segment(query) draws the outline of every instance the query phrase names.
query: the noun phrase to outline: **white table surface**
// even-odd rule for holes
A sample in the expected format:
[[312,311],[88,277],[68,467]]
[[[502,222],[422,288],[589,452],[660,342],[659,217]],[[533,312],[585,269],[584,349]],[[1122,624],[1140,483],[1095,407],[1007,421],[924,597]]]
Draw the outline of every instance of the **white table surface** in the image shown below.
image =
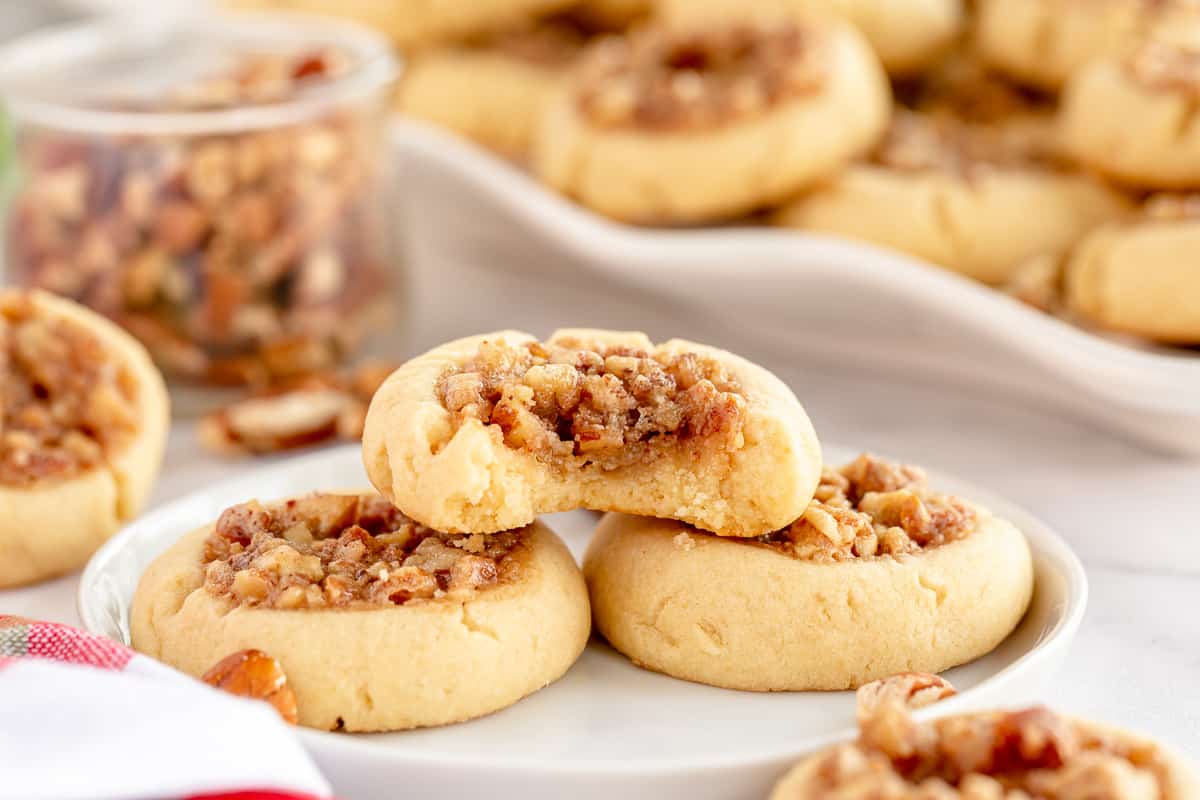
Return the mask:
[[[1086,564],[1092,589],[1090,609],[1069,659],[1044,699],[1059,708],[1149,732],[1195,758],[1200,754],[1200,515],[1200,463],[1169,458],[1140,448],[1099,430],[995,394],[972,392],[969,387],[936,386],[911,376],[861,374],[846,364],[801,363],[772,357],[770,348],[739,342],[736,326],[698,318],[666,301],[629,295],[589,277],[537,271],[529,276],[441,264],[414,275],[408,321],[389,348],[397,355],[409,354],[452,337],[503,327],[520,327],[542,335],[558,325],[588,325],[645,329],[655,338],[681,334],[741,351],[777,371],[800,396],[824,439],[904,458],[988,487],[1035,512],[1064,534]],[[177,422],[153,502],[158,504],[262,462],[228,462],[205,456],[195,448],[191,424]],[[77,575],[30,588],[0,592],[0,612],[79,624],[73,601]]]

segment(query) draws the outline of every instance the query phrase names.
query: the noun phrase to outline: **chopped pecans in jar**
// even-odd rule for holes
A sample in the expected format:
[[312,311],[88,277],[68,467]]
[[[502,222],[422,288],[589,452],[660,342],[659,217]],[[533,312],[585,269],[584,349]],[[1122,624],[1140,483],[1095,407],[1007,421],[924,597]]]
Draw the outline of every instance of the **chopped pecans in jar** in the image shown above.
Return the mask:
[[282,609],[343,608],[387,606],[445,598],[469,598],[472,593],[516,578],[520,567],[515,554],[528,543],[522,530],[489,535],[440,533],[413,522],[384,499],[373,495],[316,494],[267,505],[252,501],[225,510],[204,544],[205,590],[243,605]]
[[1101,731],[1038,706],[1026,710],[986,712],[917,723],[903,712],[892,716],[897,726],[883,736],[864,728],[858,743],[837,746],[823,753],[808,781],[788,795],[788,800],[831,797],[911,800],[1028,800],[1033,797],[1057,800],[1159,800],[1164,794],[1167,767],[1158,748]]
[[135,434],[138,424],[136,379],[126,366],[118,362],[97,337],[74,321],[44,313],[25,293],[11,291],[0,294],[0,397],[4,406],[0,433],[0,484],[24,486],[40,481],[68,478],[105,464],[108,457]]
[[[15,145],[30,175],[15,191],[5,251],[16,280],[80,301],[119,322],[144,343],[162,368],[177,376],[220,384],[261,386],[313,370],[331,368],[360,343],[384,315],[391,231],[379,194],[386,179],[378,163],[377,118],[360,108],[339,108],[292,126],[186,136],[95,136],[43,128],[22,128]],[[219,110],[245,103],[276,104],[334,79],[345,69],[337,52],[326,50],[288,54],[245,54],[225,72],[176,89],[155,105],[114,98],[103,106],[126,112]]]
[[694,353],[662,354],[624,347],[593,348],[585,342],[564,340],[553,344],[535,342],[512,346],[503,341],[483,341],[472,361],[443,376],[437,387],[438,396],[459,425],[470,418],[499,427],[508,446],[526,450],[545,460],[580,459],[611,469],[649,459],[678,441],[700,437],[738,437],[746,403],[737,383],[717,360]]
[[752,541],[782,551],[798,559],[827,563],[882,556],[894,557],[918,552],[964,538],[975,530],[978,515],[971,506],[957,498],[930,491],[924,471],[912,466],[895,464],[864,453],[854,461],[838,469],[825,468],[813,500],[801,518],[787,528]]
[[784,100],[816,94],[824,87],[829,66],[828,42],[823,32],[794,24],[765,27],[745,25],[699,32],[675,33],[649,29],[627,37],[603,39],[585,53],[581,67],[580,110],[595,124],[605,127],[636,127],[667,131],[716,127],[767,111]]

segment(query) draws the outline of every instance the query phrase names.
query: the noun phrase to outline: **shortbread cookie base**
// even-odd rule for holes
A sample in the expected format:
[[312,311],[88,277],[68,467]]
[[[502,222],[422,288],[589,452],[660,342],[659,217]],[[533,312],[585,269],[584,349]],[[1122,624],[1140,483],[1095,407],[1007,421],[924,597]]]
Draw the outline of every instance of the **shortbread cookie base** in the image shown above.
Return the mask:
[[522,158],[528,155],[542,110],[562,81],[562,69],[536,64],[496,50],[452,48],[415,54],[408,64],[397,98],[397,107],[402,113],[437,124],[509,157]]
[[31,292],[34,306],[53,316],[69,320],[86,329],[127,366],[136,381],[139,428],[134,437],[108,459],[108,464],[62,480],[45,480],[28,487],[0,486],[0,588],[21,585],[68,573],[81,567],[99,546],[142,509],[156,479],[162,459],[169,422],[169,406],[164,381],[143,347],[116,325],[74,303],[43,292]]
[[1086,237],[1073,249],[1064,269],[1064,291],[1067,307],[1082,318],[1104,328],[1167,343],[1200,344],[1200,278],[1193,253],[1200,252],[1200,221],[1148,221],[1134,224],[1106,226]]
[[512,556],[522,558],[519,579],[481,591],[469,601],[442,599],[369,609],[291,610],[236,606],[204,590],[203,545],[213,526],[187,534],[147,569],[135,593],[130,616],[133,648],[197,677],[225,656],[251,647],[278,659],[296,695],[300,725],[324,730],[369,731],[397,730],[459,722],[500,710],[560,678],[581,654],[590,633],[589,603],[579,570],[564,544],[545,525],[534,523],[531,550]]
[[[773,374],[733,354],[680,339],[657,346],[666,353],[695,352],[718,359],[740,386],[747,403],[741,421],[742,444],[734,450],[723,436],[686,439],[659,457],[608,471],[594,464],[566,469],[505,445],[500,428],[471,418],[457,428],[435,392],[440,377],[472,359],[482,341],[502,339],[514,345],[535,341],[528,333],[503,331],[450,342],[410,361],[388,379],[371,402],[364,433],[364,465],[372,483],[410,518],[445,532],[493,532],[523,526],[539,514],[583,508],[671,517],[726,536],[758,536],[782,527],[801,515],[819,480],[822,464],[818,441],[805,411],[790,390]],[[653,351],[657,349],[644,334],[585,330],[557,331],[549,341],[569,337]]]
[[1016,626],[1030,602],[1033,586],[1032,560],[1026,540],[1011,524],[980,511],[979,529],[963,539],[910,556],[830,563],[803,561],[764,546],[702,535],[675,522],[611,514],[602,519],[583,562],[597,628],[614,647],[642,667],[682,679],[733,689],[760,691],[841,690],[904,671],[938,672],[982,656],[997,646]]
[[845,24],[831,25],[828,56],[832,59],[826,84],[811,95],[787,99],[766,112],[710,129],[671,132],[619,127],[611,129],[597,126],[578,110],[574,88],[569,81],[549,104],[535,140],[534,171],[552,187],[596,211],[617,220],[647,224],[699,223],[735,217],[785,200],[870,149],[884,132],[890,113],[890,90],[883,70],[860,33]]
[[859,239],[889,247],[990,284],[1001,284],[1010,279],[1025,259],[1043,253],[1057,253],[1091,229],[1126,212],[1129,204],[1120,194],[1083,175],[1031,169],[984,169],[979,176],[961,177],[940,172],[905,172],[869,165],[852,167],[830,182],[780,210],[774,217],[776,224]]

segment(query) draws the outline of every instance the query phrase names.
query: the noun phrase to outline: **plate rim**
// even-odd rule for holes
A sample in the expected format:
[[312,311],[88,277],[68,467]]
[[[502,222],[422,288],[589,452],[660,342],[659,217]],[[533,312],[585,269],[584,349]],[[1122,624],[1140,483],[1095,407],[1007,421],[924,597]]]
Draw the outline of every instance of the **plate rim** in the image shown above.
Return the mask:
[[[487,770],[509,774],[543,774],[605,777],[689,774],[761,767],[796,757],[828,744],[852,738],[857,731],[851,728],[796,739],[772,749],[748,755],[668,757],[641,761],[556,759],[551,761],[509,756],[485,759],[456,757],[442,753],[408,752],[372,740],[372,734],[346,734],[298,728],[296,733],[308,747],[336,757],[341,755],[399,766]],[[974,500],[1017,525],[1026,538],[1036,561],[1043,560],[1065,579],[1065,602],[1051,628],[1020,657],[962,693],[916,713],[918,717],[936,717],[971,708],[975,695],[999,691],[1071,643],[1082,622],[1088,605],[1089,583],[1081,561],[1063,537],[1034,514],[1000,496],[932,468],[927,471],[933,481]],[[158,527],[181,506],[203,496],[226,494],[282,471],[302,473],[308,464],[335,458],[361,458],[360,446],[346,444],[297,455],[254,468],[169,500],[124,527],[97,550],[82,572],[75,596],[76,607],[84,630],[106,636],[100,611],[92,608],[90,598],[102,589],[106,566],[142,531]],[[826,442],[821,450],[836,463],[863,450]]]

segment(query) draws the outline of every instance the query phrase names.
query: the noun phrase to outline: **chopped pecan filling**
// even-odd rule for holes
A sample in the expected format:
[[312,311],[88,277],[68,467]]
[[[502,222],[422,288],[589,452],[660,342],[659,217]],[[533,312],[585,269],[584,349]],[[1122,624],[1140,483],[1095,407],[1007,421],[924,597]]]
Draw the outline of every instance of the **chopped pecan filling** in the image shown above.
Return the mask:
[[583,342],[566,341],[555,344],[531,343],[513,346],[501,341],[484,341],[471,362],[443,377],[437,387],[439,398],[459,424],[470,418],[499,426],[509,447],[527,450],[546,460],[578,457],[610,469],[652,458],[665,447],[685,438],[739,435],[745,403],[737,383],[717,360],[694,353],[667,355],[623,347],[592,349]]
[[1159,800],[1166,782],[1166,766],[1158,748],[1094,729],[1043,708],[992,712],[949,717],[929,722],[915,722],[899,705],[888,706],[892,727],[864,728],[859,742],[838,746],[823,754],[808,782],[790,796],[795,799],[824,797],[904,799],[1027,800],[1032,797],[1056,800]]
[[1142,208],[1141,216],[1145,219],[1159,221],[1186,221],[1200,219],[1200,194],[1172,194],[1165,193],[1154,195],[1147,199]]
[[935,547],[964,538],[975,530],[977,519],[975,511],[962,500],[931,491],[920,468],[892,463],[864,453],[854,461],[836,470],[826,468],[812,501],[802,517],[787,528],[753,541],[784,551],[795,558],[827,563],[882,556],[897,556]]
[[679,34],[653,30],[601,42],[584,56],[582,71],[584,89],[579,98],[580,110],[597,125],[608,127],[630,126],[666,131],[716,127],[767,110],[785,99],[817,93],[825,83],[829,57],[827,39],[814,29],[791,25],[768,28],[745,26]]
[[1018,116],[1049,115],[1054,113],[1054,98],[1034,90],[1020,86],[991,71],[974,58],[959,58],[951,60],[918,82],[898,87],[898,98],[911,108],[934,115],[948,115],[972,124],[1002,124]]
[[136,380],[125,365],[118,363],[97,337],[74,321],[49,316],[39,311],[28,297],[13,291],[0,296],[0,400],[4,404],[0,435],[0,484],[28,485],[44,479],[64,479],[101,465],[112,451],[127,442],[137,429]]
[[993,168],[1062,170],[1068,167],[1045,131],[1035,126],[1002,126],[971,123],[952,115],[940,114],[935,115],[898,111],[884,139],[872,156],[872,162],[880,166],[907,172],[940,171],[969,178]]
[[1200,50],[1155,39],[1151,39],[1130,53],[1125,62],[1126,70],[1133,80],[1146,88],[1156,91],[1178,92],[1190,95],[1200,95]]
[[206,591],[244,605],[286,609],[390,606],[449,597],[463,597],[516,577],[519,567],[513,555],[526,543],[521,531],[486,535],[457,535],[441,533],[413,522],[380,496],[315,494],[266,506],[254,501],[226,509],[206,541],[204,557]]

